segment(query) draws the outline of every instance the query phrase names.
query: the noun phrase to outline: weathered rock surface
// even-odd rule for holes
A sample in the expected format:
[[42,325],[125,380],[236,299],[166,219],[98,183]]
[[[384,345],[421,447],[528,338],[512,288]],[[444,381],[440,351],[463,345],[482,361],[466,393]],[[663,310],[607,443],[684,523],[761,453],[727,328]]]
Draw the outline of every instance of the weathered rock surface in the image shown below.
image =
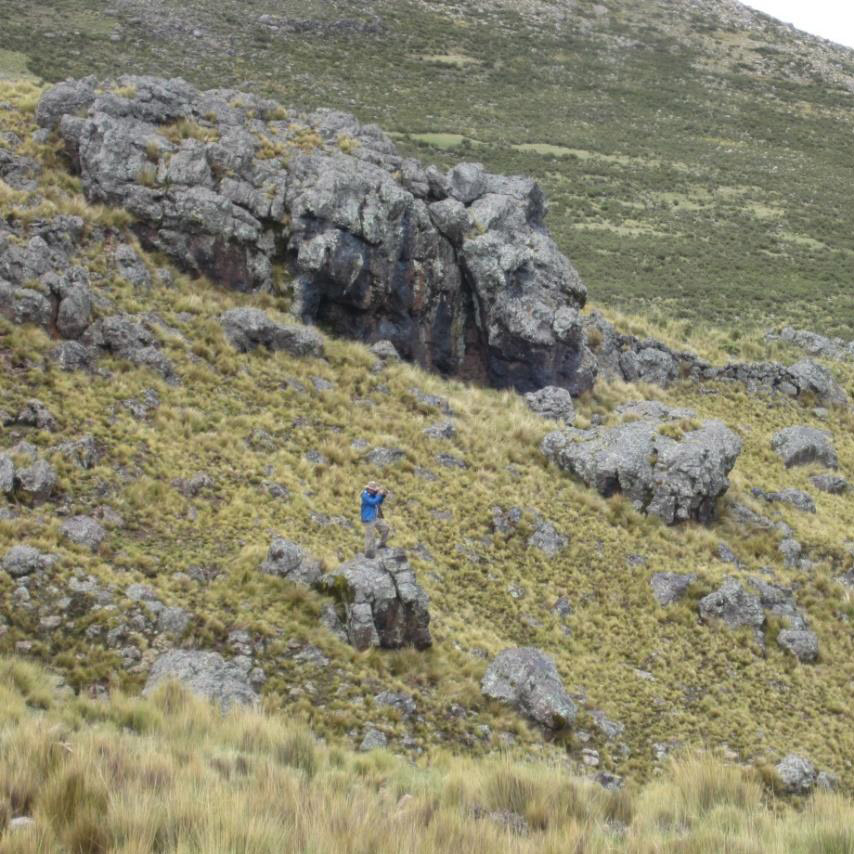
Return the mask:
[[573,723],[577,715],[576,705],[568,695],[551,658],[536,648],[525,647],[503,650],[491,663],[481,682],[482,693],[487,697],[509,703],[525,716],[550,729],[561,729]]
[[752,491],[756,497],[761,498],[770,503],[783,503],[794,507],[804,512],[815,513],[816,509],[815,503],[811,496],[801,490],[790,488],[775,492],[767,492],[755,487]]
[[778,332],[772,331],[767,332],[765,338],[770,341],[781,341],[803,350],[809,355],[829,359],[843,361],[854,361],[854,343],[840,338],[831,338],[806,330],[785,327]]
[[94,552],[98,550],[106,535],[104,528],[93,518],[86,516],[76,516],[65,519],[60,528],[62,536],[74,543],[88,548]]
[[246,352],[262,346],[272,351],[284,351],[292,355],[302,357],[321,357],[323,353],[323,340],[315,329],[294,325],[283,325],[275,322],[261,309],[241,307],[228,310],[221,316],[220,320],[227,336],[235,348],[242,352]]
[[15,419],[16,424],[24,426],[28,426],[50,431],[54,431],[58,429],[58,425],[55,418],[46,406],[40,401],[36,399],[31,399],[25,405]]
[[9,549],[5,554],[2,561],[2,568],[14,578],[19,578],[40,570],[48,569],[57,560],[55,556],[43,553],[33,547],[24,545],[16,545]]
[[[370,341],[390,340],[402,356],[428,367],[526,391],[551,384],[581,392],[595,379],[595,361],[586,349],[578,311],[587,297],[583,284],[542,225],[547,207],[541,190],[531,179],[490,175],[477,164],[460,164],[446,176],[400,156],[387,135],[344,114],[323,109],[307,115],[290,110],[285,119],[276,103],[226,90],[200,92],[183,81],[128,76],[97,94],[89,82],[63,83],[43,95],[38,114],[43,127],[59,130],[90,200],[125,206],[137,218],[139,239],[170,254],[183,268],[211,276],[240,291],[273,288],[273,263],[284,261],[298,277],[297,306],[303,320],[319,322],[336,333]],[[164,132],[164,126],[181,118],[200,128],[192,137],[175,143]],[[338,141],[345,137],[356,142],[345,151]]]
[[719,589],[703,598],[698,605],[702,620],[721,620],[730,630],[746,626],[755,629],[761,629],[765,622],[765,615],[759,598],[747,592],[736,579],[731,577],[726,579]]
[[778,644],[801,661],[810,663],[818,660],[819,650],[818,638],[814,632],[803,629],[785,629],[780,631],[777,637]]
[[427,595],[417,582],[415,573],[400,549],[381,549],[376,558],[357,557],[324,576],[319,581],[320,588],[334,595],[338,601],[338,615],[352,645],[358,649],[366,649],[371,647],[394,648],[413,646],[417,649],[425,649],[431,645],[429,603]]
[[537,391],[525,394],[526,402],[531,410],[542,417],[563,422],[569,426],[575,421],[575,411],[571,395],[566,389],[553,386],[547,386]]
[[656,421],[641,420],[627,423],[613,428],[570,429],[549,434],[543,441],[542,449],[546,456],[607,498],[618,491],[630,499],[637,510],[657,516],[669,524],[691,519],[707,522],[715,518],[717,500],[729,486],[727,476],[741,450],[741,440],[720,421],[707,421],[700,428],[684,433],[680,441],[662,434]]
[[687,574],[667,572],[658,572],[651,577],[650,584],[654,597],[659,605],[666,606],[671,604],[681,598],[687,590],[696,579],[696,574]]
[[161,348],[159,339],[152,330],[151,319],[143,315],[118,314],[101,318],[90,325],[81,337],[80,342],[93,350],[127,360],[137,365],[150,368],[158,373],[169,383],[176,383],[178,379],[171,362]]
[[275,537],[272,542],[265,560],[260,567],[261,572],[293,581],[308,586],[313,586],[319,581],[323,573],[320,562],[306,554],[302,548],[295,544],[280,537]]
[[56,487],[58,478],[55,470],[48,462],[42,459],[36,459],[29,465],[17,469],[15,473],[15,489],[16,493],[33,504],[40,504],[51,498]]
[[810,480],[816,488],[823,492],[835,495],[840,495],[844,494],[848,491],[849,483],[844,477],[831,474],[820,474],[811,476]]
[[583,319],[586,342],[595,355],[595,360],[599,375],[629,382],[645,382],[666,387],[678,378],[689,379],[694,382],[729,381],[744,383],[750,393],[763,392],[780,393],[790,397],[819,402],[826,405],[843,405],[847,403],[847,395],[826,369],[810,360],[804,360],[789,366],[774,362],[737,363],[715,366],[686,351],[677,351],[654,339],[639,339],[635,336],[621,333],[608,321],[596,312]]
[[776,773],[785,792],[792,794],[809,794],[816,785],[817,775],[815,767],[808,759],[796,754],[789,754],[775,766]]
[[798,465],[817,463],[833,469],[837,468],[838,460],[832,437],[829,431],[807,426],[791,426],[778,431],[772,439],[772,448],[781,458],[787,468]]
[[173,679],[178,681],[191,691],[218,704],[223,712],[235,705],[255,705],[259,698],[249,681],[249,661],[243,658],[233,661],[227,661],[219,653],[208,651],[172,649],[159,656],[153,664],[143,692],[146,696],[150,695],[161,682]]

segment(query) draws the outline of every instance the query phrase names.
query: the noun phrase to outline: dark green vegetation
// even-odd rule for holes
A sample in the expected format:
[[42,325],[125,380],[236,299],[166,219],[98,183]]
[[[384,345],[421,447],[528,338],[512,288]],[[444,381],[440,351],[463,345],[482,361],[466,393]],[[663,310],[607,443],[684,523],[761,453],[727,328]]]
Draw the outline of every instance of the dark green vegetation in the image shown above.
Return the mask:
[[601,2],[453,3],[382,0],[373,4],[293,0],[276,3],[197,0],[111,3],[100,0],[57,0],[47,6],[0,0],[0,66],[6,56],[19,72],[23,53],[30,71],[50,81],[70,75],[140,73],[183,76],[202,86],[226,85],[271,94],[287,104],[343,108],[398,134],[401,146],[429,161],[479,159],[496,171],[533,173],[552,198],[551,228],[584,277],[594,301],[645,313],[660,312],[723,326],[788,322],[850,337],[854,332],[854,210],[850,202],[854,53],[800,35],[732,3]]

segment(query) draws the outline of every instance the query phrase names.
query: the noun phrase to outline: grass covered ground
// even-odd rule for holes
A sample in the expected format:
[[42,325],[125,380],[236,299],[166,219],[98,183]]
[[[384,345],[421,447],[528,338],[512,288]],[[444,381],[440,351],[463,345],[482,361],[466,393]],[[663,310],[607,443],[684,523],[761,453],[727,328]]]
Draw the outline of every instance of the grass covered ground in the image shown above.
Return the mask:
[[[23,542],[59,556],[52,587],[33,591],[32,608],[21,609],[12,578],[0,573],[0,612],[7,618],[0,653],[27,642],[30,656],[55,668],[75,691],[138,690],[153,659],[172,640],[133,633],[122,645],[104,642],[131,606],[123,595],[130,583],[146,583],[165,603],[186,608],[193,617],[180,644],[231,653],[228,634],[243,629],[258,641],[257,663],[267,672],[263,706],[302,722],[331,743],[354,745],[371,725],[385,732],[392,747],[414,757],[444,749],[474,756],[502,751],[564,762],[582,772],[582,749],[597,748],[602,768],[649,780],[673,745],[723,750],[759,767],[798,750],[854,787],[854,729],[849,699],[854,677],[851,591],[836,579],[850,567],[854,500],[817,492],[807,479],[812,469],[785,470],[769,446],[779,428],[801,422],[833,431],[843,473],[854,465],[853,416],[841,409],[823,416],[783,398],[749,395],[741,385],[675,386],[670,390],[603,384],[578,401],[579,425],[618,422],[617,404],[649,396],[726,421],[745,441],[718,524],[669,527],[638,514],[619,496],[606,500],[549,467],[538,446],[552,425],[532,415],[517,396],[440,380],[403,363],[375,373],[373,356],[361,345],[327,339],[325,360],[298,360],[281,353],[238,354],[225,340],[217,316],[232,305],[256,303],[278,317],[286,296],[240,296],[172,272],[172,285],[139,292],[117,274],[111,253],[118,240],[131,240],[125,214],[87,206],[54,148],[30,142],[37,86],[0,83],[0,97],[14,108],[0,113],[0,129],[20,135],[19,153],[38,157],[46,167],[33,194],[0,189],[0,214],[20,223],[69,211],[115,231],[108,241],[87,240],[78,261],[88,267],[95,290],[122,312],[157,312],[162,345],[183,382],[169,386],[151,371],[105,358],[97,375],[61,372],[46,356],[54,343],[41,331],[0,321],[2,409],[14,414],[33,396],[44,402],[59,422],[58,434],[13,426],[0,434],[4,449],[23,438],[36,445],[60,472],[58,502],[38,507],[16,506],[11,519],[0,520],[0,549]],[[295,541],[332,567],[361,549],[356,496],[371,477],[390,488],[389,520],[430,596],[434,646],[429,652],[354,652],[319,623],[326,599],[257,571],[274,533]],[[775,644],[775,622],[768,626],[764,651],[751,634],[704,626],[697,618],[696,602],[732,573],[745,581],[768,568],[762,578],[793,587],[822,646],[818,664],[802,665]],[[481,698],[479,682],[491,657],[503,647],[534,644],[550,654],[582,710],[576,730],[550,743],[511,711]],[[689,347],[708,358],[796,358],[758,339],[662,317],[644,320],[613,316],[625,330]],[[775,535],[738,526],[727,507],[735,500],[787,522],[815,565],[809,571],[784,568]],[[117,608],[46,624],[72,577],[91,576],[114,593]],[[118,514],[98,555],[69,544],[59,533],[63,515],[92,514],[105,504]],[[696,572],[700,578],[683,601],[664,610],[654,603],[648,580],[657,571]],[[781,504],[777,511],[752,497],[750,487],[807,489],[819,507],[815,517]],[[570,542],[554,559],[526,545],[538,515],[549,520]],[[455,414],[453,440],[428,440],[422,430],[444,417],[437,407],[420,402],[414,388],[446,398]],[[81,470],[53,448],[87,433],[103,451],[96,467]],[[381,690],[404,691],[416,697],[417,715],[409,719],[373,700]],[[511,535],[492,532],[493,507],[523,507],[523,524]],[[400,448],[403,460],[382,471],[363,459],[371,447]],[[620,739],[607,742],[590,717],[596,709],[626,726]],[[146,419],[134,418],[126,404],[153,390],[161,402]],[[188,498],[173,481],[205,472],[212,484]],[[716,557],[720,541],[729,543],[743,566],[738,570]],[[854,392],[854,369],[834,363],[832,369],[849,394]],[[121,664],[119,646],[134,644],[143,656],[132,668]],[[445,468],[435,458],[442,451],[464,459],[468,468]],[[561,595],[570,600],[573,614],[565,620],[552,608]],[[211,580],[203,584],[186,577],[191,567],[205,567]],[[164,258],[147,257],[150,268],[169,268]],[[285,488],[288,498],[271,497],[270,484]],[[328,662],[300,654],[314,647]]]
[[577,265],[595,300],[636,313],[657,307],[671,316],[741,328],[786,321],[848,336],[854,335],[853,256],[854,215],[849,202],[853,63],[851,52],[799,34],[729,3],[676,4],[662,0],[547,2],[465,4],[432,0],[380,0],[367,6],[339,0],[295,0],[247,5],[243,0],[131,0],[118,6],[105,0],[57,0],[48,7],[0,0],[0,63],[53,81],[69,75],[140,73],[183,76],[203,87],[226,85],[272,95],[286,104],[343,108],[398,134],[400,145],[423,158],[445,164],[465,158],[482,160],[492,171],[534,174],[548,191],[552,205],[550,224],[562,248]]
[[[442,752],[413,765],[383,750],[360,754],[319,742],[304,726],[280,715],[241,710],[225,716],[172,684],[162,686],[149,701],[116,693],[104,702],[72,697],[43,671],[19,660],[0,657],[0,850],[3,854],[131,852],[319,852],[506,852],[706,852],[734,851],[761,854],[843,854],[854,848],[854,804],[841,794],[818,793],[796,807],[775,802],[761,774],[702,755],[687,754],[671,761],[656,781],[614,792],[568,774],[563,767],[540,761],[516,762],[502,756],[479,761]],[[33,818],[32,825],[10,828],[13,815]]]

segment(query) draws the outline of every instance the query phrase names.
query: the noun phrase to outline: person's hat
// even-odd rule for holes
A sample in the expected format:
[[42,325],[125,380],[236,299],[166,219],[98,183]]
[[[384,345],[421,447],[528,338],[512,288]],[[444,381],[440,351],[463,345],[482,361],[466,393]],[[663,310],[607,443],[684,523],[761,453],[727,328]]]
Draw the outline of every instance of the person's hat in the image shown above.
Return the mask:
[[378,483],[374,481],[369,481],[364,488],[370,491],[379,491],[380,487]]

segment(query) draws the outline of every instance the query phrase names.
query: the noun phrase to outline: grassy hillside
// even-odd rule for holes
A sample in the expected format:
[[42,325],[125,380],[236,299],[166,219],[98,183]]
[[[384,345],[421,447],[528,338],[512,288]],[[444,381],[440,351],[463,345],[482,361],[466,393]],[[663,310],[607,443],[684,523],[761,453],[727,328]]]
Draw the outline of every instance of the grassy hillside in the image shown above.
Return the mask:
[[[0,653],[23,652],[55,668],[75,691],[137,690],[167,638],[132,634],[120,643],[104,641],[133,605],[124,593],[132,583],[146,583],[166,604],[184,607],[193,617],[180,643],[231,654],[230,632],[248,630],[265,673],[264,707],[303,722],[332,743],[357,744],[370,726],[385,732],[393,749],[415,758],[443,749],[475,756],[502,750],[564,762],[582,772],[583,749],[596,748],[602,768],[646,780],[674,745],[720,749],[758,767],[798,750],[854,787],[854,729],[849,698],[854,676],[851,591],[835,579],[852,565],[849,536],[854,518],[854,499],[817,492],[808,481],[809,467],[787,471],[769,446],[773,432],[792,423],[814,424],[833,431],[843,472],[854,465],[854,422],[849,411],[814,412],[784,398],[750,395],[739,384],[661,389],[602,384],[578,402],[579,424],[619,422],[618,403],[649,396],[725,420],[745,441],[727,497],[788,523],[814,564],[810,570],[784,568],[775,535],[740,526],[726,504],[719,524],[672,528],[637,514],[621,496],[606,500],[547,465],[538,444],[553,425],[532,415],[517,396],[442,381],[401,363],[375,372],[373,354],[358,344],[327,340],[325,359],[296,359],[282,353],[237,354],[217,322],[223,309],[250,302],[278,314],[275,298],[232,294],[172,272],[164,258],[146,257],[151,270],[166,269],[172,282],[141,293],[119,276],[111,255],[118,240],[129,240],[125,214],[88,206],[54,148],[30,142],[38,87],[0,82],[0,99],[13,107],[0,113],[0,131],[18,134],[17,153],[37,157],[46,167],[33,193],[0,188],[0,214],[10,222],[30,222],[64,212],[84,216],[89,233],[77,262],[88,267],[94,290],[118,311],[156,313],[161,342],[182,383],[170,386],[149,370],[105,358],[97,374],[63,373],[46,356],[55,343],[37,329],[0,321],[2,409],[13,414],[37,396],[57,418],[58,433],[13,426],[0,433],[4,449],[25,438],[60,471],[59,502],[35,507],[12,505],[0,520],[0,553],[13,543],[30,544],[60,557],[47,586],[30,588],[30,607],[22,607],[16,581],[0,572]],[[389,486],[394,543],[407,549],[430,597],[434,646],[429,652],[355,652],[320,625],[323,597],[258,572],[274,532],[295,541],[333,567],[362,548],[355,503],[363,483],[375,477]],[[752,634],[702,625],[695,604],[727,576],[758,577],[793,587],[822,646],[818,664],[802,665],[777,646],[773,621],[763,651]],[[509,709],[483,700],[478,685],[492,654],[514,645],[535,645],[549,653],[583,710],[575,731],[550,743]],[[676,322],[657,328],[615,317],[626,330],[686,342],[704,357],[722,362],[729,352],[754,358],[793,356],[763,343]],[[100,553],[94,554],[60,537],[62,516],[101,513],[110,530]],[[88,576],[113,593],[115,607],[74,614],[58,604],[72,580]],[[654,603],[648,581],[655,571],[697,572],[699,579],[684,600],[664,610]],[[799,487],[815,495],[817,515],[757,501],[750,487]],[[570,545],[553,559],[526,544],[539,516],[550,520]],[[454,411],[455,438],[431,440],[422,431],[444,416],[414,390],[443,396]],[[91,434],[102,453],[96,466],[81,470],[55,446]],[[414,695],[418,713],[411,719],[373,699],[385,689]],[[493,532],[493,507],[524,509],[523,524],[510,535]],[[381,470],[363,459],[372,447],[400,448],[404,458]],[[622,737],[608,742],[590,717],[597,710],[626,727]],[[127,405],[154,391],[160,403],[143,418]],[[738,570],[717,557],[719,542],[729,543],[743,566]],[[210,484],[190,496],[179,482],[202,472]],[[852,366],[830,365],[849,393],[854,392]],[[435,456],[443,451],[457,456],[468,468],[443,467]],[[565,619],[552,607],[561,595],[569,599],[573,613]],[[120,647],[135,645],[142,658],[123,665]]]
[[[614,793],[569,775],[560,767],[539,762],[523,764],[497,758],[480,762],[441,754],[432,764],[415,767],[383,751],[362,755],[318,743],[305,728],[276,716],[244,711],[223,717],[174,686],[164,686],[151,701],[115,695],[106,702],[70,698],[39,670],[14,660],[0,659],[0,850],[7,854],[42,851],[191,852],[428,852],[458,850],[476,852],[737,851],[783,854],[851,851],[854,807],[840,795],[819,793],[802,805],[802,811],[767,804],[760,775],[709,758],[686,756],[667,764],[666,774],[648,786]],[[26,812],[35,822],[21,829],[9,829],[10,811]]]
[[338,106],[397,133],[402,147],[439,164],[462,158],[480,159],[494,171],[533,173],[546,188],[552,201],[551,228],[589,286],[593,300],[636,313],[659,309],[672,316],[743,327],[785,321],[847,336],[854,335],[852,174],[850,150],[854,56],[850,51],[798,33],[729,0],[699,3],[627,0],[466,4],[428,0],[379,0],[368,5],[340,0],[287,0],[273,4],[232,0],[126,0],[58,0],[46,7],[1,0],[0,65],[53,80],[70,75],[136,73],[184,76],[201,86],[227,85],[269,94],[297,106]]

